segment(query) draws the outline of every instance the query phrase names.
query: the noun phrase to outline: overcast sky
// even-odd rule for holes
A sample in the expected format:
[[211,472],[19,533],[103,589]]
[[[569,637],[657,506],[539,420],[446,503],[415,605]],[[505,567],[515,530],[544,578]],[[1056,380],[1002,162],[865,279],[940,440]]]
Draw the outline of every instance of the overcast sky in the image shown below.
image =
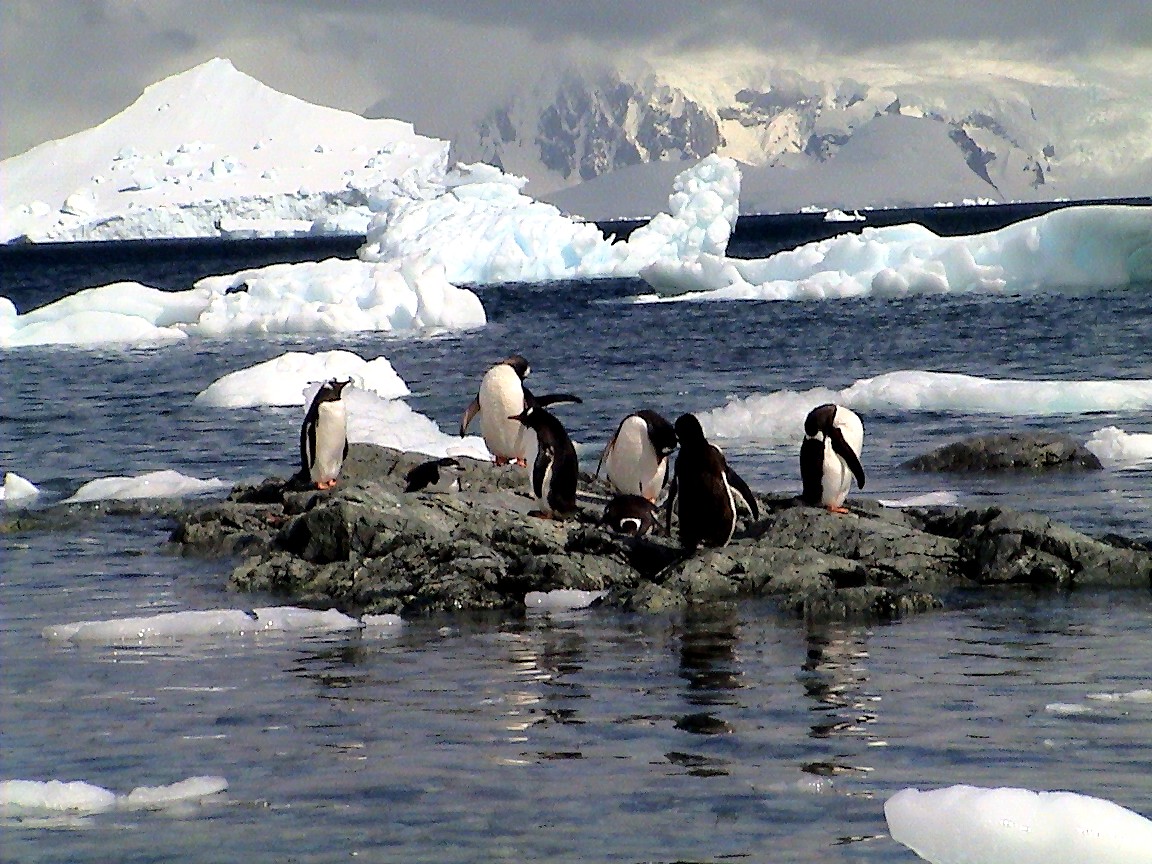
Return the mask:
[[217,56],[229,58],[242,71],[279,90],[320,104],[360,112],[384,98],[403,111],[477,114],[476,106],[567,57],[605,58],[684,53],[717,48],[842,59],[848,76],[853,56],[908,58],[926,43],[947,43],[958,55],[978,44],[983,52],[1082,72],[1097,62],[1146,64],[1152,53],[1152,15],[1147,0],[773,0],[649,0],[608,2],[565,0],[183,0],[1,0],[0,11],[0,158],[14,155],[42,142],[90,127],[124,109],[149,84]]

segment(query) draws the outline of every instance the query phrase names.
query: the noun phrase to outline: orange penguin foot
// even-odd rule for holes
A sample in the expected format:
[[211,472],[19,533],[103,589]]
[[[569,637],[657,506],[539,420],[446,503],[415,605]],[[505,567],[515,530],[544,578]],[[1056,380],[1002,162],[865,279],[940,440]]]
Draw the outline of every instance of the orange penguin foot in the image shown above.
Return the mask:
[[503,466],[509,464],[510,460],[505,457],[498,456],[494,457],[496,466]]
[[826,508],[829,512],[837,514],[849,514],[850,510],[842,506],[827,506]]
[[526,468],[528,464],[526,458],[517,458],[513,460],[512,459],[512,463],[520,467]]

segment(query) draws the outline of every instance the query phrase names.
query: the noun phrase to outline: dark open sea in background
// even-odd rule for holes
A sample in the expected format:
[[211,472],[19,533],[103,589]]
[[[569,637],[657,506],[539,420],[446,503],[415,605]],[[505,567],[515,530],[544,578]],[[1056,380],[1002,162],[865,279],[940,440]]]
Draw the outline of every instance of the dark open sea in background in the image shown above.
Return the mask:
[[[93,506],[51,529],[0,534],[0,779],[83,780],[120,793],[200,775],[223,775],[231,784],[223,799],[173,812],[114,812],[51,823],[0,820],[0,857],[5,861],[366,861],[880,862],[917,860],[887,836],[882,802],[900,788],[966,784],[1076,790],[1152,815],[1152,703],[1089,698],[1152,687],[1152,598],[1148,592],[990,593],[953,597],[950,610],[885,625],[807,625],[757,601],[664,618],[592,611],[551,616],[465,615],[411,621],[395,636],[222,638],[139,648],[75,647],[42,639],[45,625],[190,609],[248,608],[277,599],[229,594],[224,587],[234,562],[179,558],[167,548],[168,522]],[[861,378],[902,369],[960,372],[997,379],[1152,379],[1152,291],[1145,287],[1087,295],[955,296],[810,302],[628,304],[645,286],[633,279],[477,288],[490,320],[485,329],[427,339],[373,334],[195,339],[154,349],[32,347],[6,352],[0,362],[0,470],[17,472],[44,489],[40,508],[98,477],[166,469],[238,483],[293,470],[301,409],[208,409],[193,405],[194,396],[222,375],[291,351],[351,350],[367,358],[385,355],[414,392],[408,403],[452,431],[487,365],[517,350],[532,360],[534,391],[577,391],[586,402],[561,410],[589,468],[622,415],[646,405],[673,417],[784,388],[844,387]],[[1152,470],[1038,478],[946,478],[902,472],[902,460],[969,432],[1020,427],[1066,431],[1082,440],[1105,426],[1152,433],[1152,418],[1142,413],[1022,417],[936,412],[865,415],[868,495],[886,498],[949,489],[965,504],[1001,504],[1048,513],[1087,532],[1152,536]],[[129,279],[181,291],[199,278],[272,262],[355,256],[355,238],[311,238],[291,241],[185,241],[0,248],[1,292],[24,311],[90,286]],[[865,223],[824,223],[820,216],[742,218],[730,251],[751,258],[836,231],[881,223],[873,211]],[[732,463],[755,489],[799,490],[794,449],[722,441]],[[982,231],[1024,215],[982,207],[933,211],[955,234]]]

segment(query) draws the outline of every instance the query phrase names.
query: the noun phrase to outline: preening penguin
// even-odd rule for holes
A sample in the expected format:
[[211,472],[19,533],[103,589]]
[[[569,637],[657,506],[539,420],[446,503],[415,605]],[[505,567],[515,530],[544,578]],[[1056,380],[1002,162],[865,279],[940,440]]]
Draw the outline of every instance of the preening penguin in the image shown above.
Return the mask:
[[631,494],[621,494],[614,497],[607,505],[602,517],[602,523],[615,533],[639,537],[647,535],[658,527],[658,509],[653,502],[642,496]]
[[679,537],[683,547],[693,551],[700,543],[712,547],[723,547],[730,541],[735,529],[737,518],[734,493],[739,493],[750,509],[754,519],[759,519],[758,505],[753,494],[743,479],[728,466],[720,449],[707,441],[699,421],[693,414],[684,414],[676,420],[675,428],[680,446],[667,502],[666,525],[670,533],[672,512],[675,505],[679,521]]
[[554,394],[535,398],[523,383],[530,370],[529,362],[522,355],[514,354],[489,369],[484,375],[477,395],[467,408],[461,421],[459,433],[462,438],[475,415],[480,414],[481,433],[486,445],[493,455],[498,466],[513,462],[524,466],[535,445],[532,430],[515,419],[531,404],[543,406],[560,402],[581,402],[580,398],[566,394]]
[[864,431],[860,418],[848,408],[830,403],[815,408],[807,416],[804,426],[804,440],[801,447],[800,458],[801,477],[803,486],[802,501],[809,506],[823,506],[832,512],[841,513],[849,512],[843,505],[854,476],[860,489],[865,485],[865,474],[860,460]]
[[638,495],[653,502],[657,500],[667,477],[668,459],[679,443],[673,425],[655,411],[642,410],[626,416],[601,455],[596,474],[605,467],[608,480],[621,494]]
[[323,383],[313,399],[302,423],[300,435],[300,449],[302,472],[317,488],[323,489],[335,486],[348,451],[346,410],[342,397],[343,389],[351,383],[351,379],[343,381],[332,379]]
[[449,457],[431,460],[417,465],[406,474],[406,493],[425,491],[430,492],[452,492],[460,490],[460,476],[462,467],[456,459]]
[[511,418],[534,431],[538,442],[537,451],[532,469],[531,478],[532,489],[541,505],[540,515],[551,518],[555,514],[566,515],[576,511],[576,495],[579,467],[576,451],[564,427],[556,417],[537,405],[529,404],[520,415]]

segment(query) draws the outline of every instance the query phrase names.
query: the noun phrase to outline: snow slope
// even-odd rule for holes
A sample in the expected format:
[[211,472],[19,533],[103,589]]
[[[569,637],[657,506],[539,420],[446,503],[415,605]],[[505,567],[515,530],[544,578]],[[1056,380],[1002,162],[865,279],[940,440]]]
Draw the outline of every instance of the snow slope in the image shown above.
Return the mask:
[[[447,165],[448,143],[416,134],[410,124],[390,119],[369,120],[354,114],[314,105],[281,93],[236,70],[228,60],[216,59],[149,86],[135,103],[102,124],[0,162],[0,243],[24,236],[37,241],[294,233],[309,230],[314,220],[324,219],[326,230],[365,231],[369,199],[383,185],[442,175]],[[340,216],[356,207],[347,225],[341,225]]]

